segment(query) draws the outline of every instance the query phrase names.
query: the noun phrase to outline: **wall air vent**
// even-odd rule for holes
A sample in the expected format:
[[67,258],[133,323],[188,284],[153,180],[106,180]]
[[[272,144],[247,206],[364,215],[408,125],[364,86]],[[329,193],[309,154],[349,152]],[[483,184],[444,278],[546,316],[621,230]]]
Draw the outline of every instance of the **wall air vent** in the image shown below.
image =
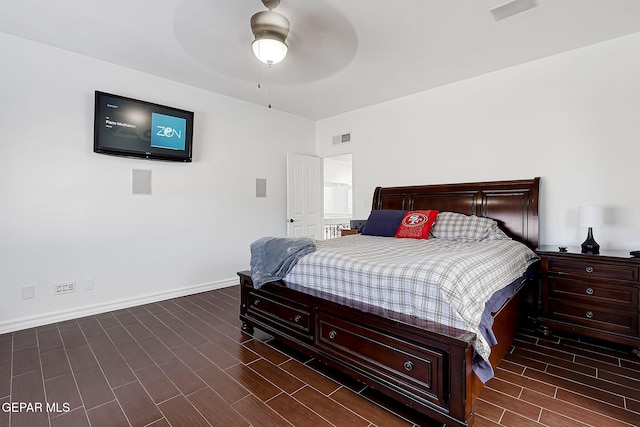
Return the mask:
[[538,6],[537,0],[513,0],[508,2],[494,8],[490,10],[495,20],[498,21],[512,16]]
[[332,139],[333,141],[333,145],[342,144],[351,142],[351,133],[349,132],[350,133],[346,133],[339,135],[335,136],[334,135]]

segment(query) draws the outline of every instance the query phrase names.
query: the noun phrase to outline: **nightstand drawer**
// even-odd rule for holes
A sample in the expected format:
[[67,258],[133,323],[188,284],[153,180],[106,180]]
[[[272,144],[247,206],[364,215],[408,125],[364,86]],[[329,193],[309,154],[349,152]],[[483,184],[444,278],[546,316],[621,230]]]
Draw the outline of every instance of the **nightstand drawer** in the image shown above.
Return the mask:
[[615,310],[608,311],[594,305],[571,304],[552,300],[549,303],[551,317],[556,320],[569,322],[573,324],[586,326],[591,328],[626,334],[637,334],[638,330],[638,312],[623,310]]
[[630,265],[618,264],[612,264],[589,260],[579,261],[567,259],[551,258],[548,261],[548,272],[554,274],[564,274],[574,276],[580,278],[613,280],[638,281],[638,267]]
[[555,277],[549,277],[547,280],[550,298],[570,300],[581,300],[587,303],[600,305],[603,304],[622,307],[632,310],[638,307],[638,299],[639,287],[625,286]]

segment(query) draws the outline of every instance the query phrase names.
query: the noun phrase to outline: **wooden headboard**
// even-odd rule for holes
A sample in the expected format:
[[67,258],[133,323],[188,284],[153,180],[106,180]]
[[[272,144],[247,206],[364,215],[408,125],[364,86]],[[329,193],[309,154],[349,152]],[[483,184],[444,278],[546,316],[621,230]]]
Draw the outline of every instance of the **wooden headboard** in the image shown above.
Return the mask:
[[502,229],[513,238],[526,244],[534,250],[538,245],[538,202],[540,177],[526,180],[501,181],[395,187],[377,187],[374,193],[372,209],[377,210],[381,209],[404,210],[434,209],[492,218],[498,221]]

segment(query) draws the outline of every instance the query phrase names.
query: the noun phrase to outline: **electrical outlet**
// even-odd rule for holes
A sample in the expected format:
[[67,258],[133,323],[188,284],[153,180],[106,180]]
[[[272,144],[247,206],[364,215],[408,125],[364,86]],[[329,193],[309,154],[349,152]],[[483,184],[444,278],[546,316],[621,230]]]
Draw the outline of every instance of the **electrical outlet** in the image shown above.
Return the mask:
[[62,282],[54,284],[54,294],[57,295],[66,294],[75,292],[75,288],[76,288],[75,282],[71,281],[69,282]]

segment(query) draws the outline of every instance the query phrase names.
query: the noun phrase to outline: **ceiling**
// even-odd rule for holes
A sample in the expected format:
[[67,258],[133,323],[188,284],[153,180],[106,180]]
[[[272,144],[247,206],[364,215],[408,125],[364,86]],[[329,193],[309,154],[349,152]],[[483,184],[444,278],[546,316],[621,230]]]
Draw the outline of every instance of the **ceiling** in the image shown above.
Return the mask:
[[640,0],[538,0],[538,7],[499,21],[495,21],[489,10],[502,4],[505,0],[284,0],[275,10],[290,19],[289,54],[285,60],[269,69],[254,58],[250,44],[253,39],[249,21],[252,14],[266,9],[259,0],[4,0],[0,21],[0,31],[170,79],[261,105],[316,120],[584,46],[640,31]]

